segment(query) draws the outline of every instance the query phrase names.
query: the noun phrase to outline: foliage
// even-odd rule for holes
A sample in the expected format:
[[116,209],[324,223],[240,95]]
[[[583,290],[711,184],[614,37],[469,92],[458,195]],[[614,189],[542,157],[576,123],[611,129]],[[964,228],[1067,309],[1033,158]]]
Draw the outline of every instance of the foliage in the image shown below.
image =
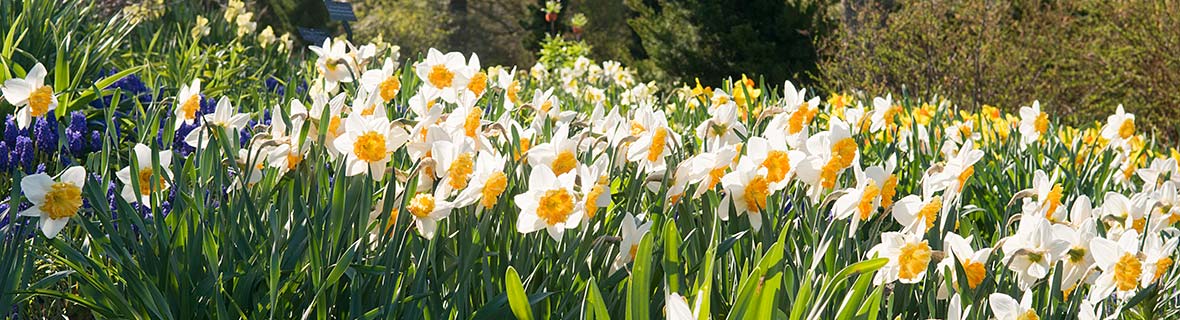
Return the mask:
[[1176,105],[1180,105],[1180,61],[1175,52],[1180,51],[1180,33],[1169,31],[1180,28],[1180,19],[1174,13],[1180,10],[1180,3],[1173,1],[968,1],[847,1],[847,18],[825,43],[817,78],[823,89],[830,91],[861,89],[869,92],[906,91],[919,96],[943,95],[957,104],[974,110],[987,103],[1012,111],[1036,98],[1050,111],[1061,116],[1066,123],[1080,125],[1093,120],[1093,115],[1110,113],[1120,104],[1149,123],[1147,129],[1158,137],[1173,141],[1180,136]]
[[732,1],[647,1],[627,0],[626,4],[638,14],[627,22],[637,35],[644,52],[635,56],[639,63],[626,61],[641,66],[640,70],[656,73],[657,78],[684,81],[697,77],[708,79],[720,79],[740,73],[762,75],[772,83],[780,83],[789,79],[807,79],[809,74],[815,70],[817,56],[813,40],[825,36],[833,26],[826,16],[828,3],[824,1],[784,1],[780,0]]

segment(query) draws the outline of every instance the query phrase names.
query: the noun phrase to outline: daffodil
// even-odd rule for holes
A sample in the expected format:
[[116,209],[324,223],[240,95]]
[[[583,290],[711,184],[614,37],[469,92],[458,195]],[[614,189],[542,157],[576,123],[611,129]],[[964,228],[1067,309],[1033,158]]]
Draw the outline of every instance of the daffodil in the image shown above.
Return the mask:
[[45,173],[40,173],[27,176],[21,179],[20,185],[26,199],[34,203],[31,207],[19,213],[19,216],[39,217],[38,225],[44,235],[49,238],[55,238],[72,217],[76,216],[83,203],[81,194],[86,178],[85,169],[79,166],[74,166],[64,170],[56,180]]
[[1105,194],[1101,208],[1102,215],[1100,221],[1107,222],[1107,229],[1108,234],[1116,236],[1129,230],[1144,231],[1147,221],[1148,212],[1154,204],[1154,200],[1148,194],[1142,193],[1138,193],[1129,198],[1122,194],[1114,192],[1109,192]]
[[204,122],[200,128],[192,130],[185,138],[185,143],[199,149],[204,149],[208,144],[208,142],[216,136],[211,130],[227,130],[223,132],[231,139],[238,137],[238,130],[245,126],[250,118],[247,114],[237,113],[227,97],[222,97],[218,102],[213,113],[204,115],[203,118]]
[[456,103],[458,96],[459,90],[464,90],[471,79],[472,75],[462,54],[457,52],[442,53],[436,49],[430,48],[425,60],[414,66],[415,74],[422,80],[423,86],[419,89],[427,92],[431,95],[436,95],[450,103]]
[[928,243],[923,237],[921,233],[911,232],[887,232],[881,234],[881,242],[872,248],[867,254],[867,258],[889,258],[887,264],[877,271],[873,279],[876,285],[888,284],[897,281],[904,283],[916,283],[923,280],[929,266],[933,252]]
[[528,150],[527,155],[529,164],[534,167],[546,166],[556,175],[562,175],[566,173],[571,172],[578,167],[579,163],[577,156],[577,145],[581,135],[579,134],[569,138],[569,127],[563,126],[556,130],[553,135],[551,141],[533,146]]
[[580,166],[579,173],[581,192],[584,196],[584,207],[586,211],[585,219],[593,219],[600,210],[604,210],[610,206],[612,191],[609,168],[609,157],[599,157],[593,164]]
[[1054,237],[1048,219],[1035,215],[1026,215],[1021,218],[1019,229],[1014,235],[1004,238],[1001,248],[1005,255],[1003,263],[1008,266],[1008,269],[1016,273],[1019,287],[1026,290],[1038,281],[1045,278],[1049,273],[1051,267],[1066,254],[1070,247],[1070,242]]
[[179,127],[183,124],[192,124],[197,118],[197,114],[200,110],[201,90],[201,82],[199,78],[195,78],[190,85],[182,85],[177,94],[174,107],[175,126]]
[[12,78],[4,81],[0,89],[8,103],[18,108],[16,112],[16,122],[19,128],[25,129],[37,118],[45,116],[57,107],[58,100],[52,87],[44,83],[44,79],[47,74],[46,68],[40,63],[38,63],[26,74],[25,78]]
[[1143,271],[1141,274],[1141,283],[1145,286],[1160,281],[1166,273],[1170,271],[1174,263],[1172,256],[1177,246],[1177,243],[1180,238],[1174,237],[1170,238],[1165,241],[1158,233],[1144,235],[1146,236],[1142,252],[1144,257],[1143,264]]
[[767,204],[768,197],[771,193],[770,184],[767,178],[767,170],[744,157],[739,163],[736,169],[722,177],[721,182],[726,192],[725,196],[722,200],[718,213],[721,220],[728,221],[730,203],[734,206],[738,215],[745,214],[753,230],[758,231],[762,224],[762,212],[768,209]]
[[649,174],[656,174],[665,172],[667,164],[665,158],[672,154],[672,150],[679,145],[679,135],[663,123],[656,122],[653,127],[643,132],[639,137],[637,141],[629,146],[627,154],[628,160],[637,163],[640,171]]
[[390,58],[386,58],[381,68],[377,69],[368,70],[363,73],[360,80],[362,86],[366,91],[379,97],[381,101],[387,103],[393,99],[401,90],[401,83],[399,77],[395,73],[399,64]]
[[529,190],[514,197],[515,202],[520,211],[516,224],[518,232],[526,234],[545,229],[554,240],[560,242],[566,229],[575,229],[582,219],[583,208],[574,191],[575,172],[568,172],[557,176],[547,165],[534,166],[528,180]]
[[796,172],[800,180],[808,184],[810,188],[808,192],[813,200],[818,200],[824,191],[833,190],[836,186],[838,176],[846,169],[859,161],[859,149],[855,140],[851,137],[848,125],[839,119],[829,121],[830,129],[816,134],[808,138],[803,150],[807,155],[805,159],[799,163]]
[[652,221],[647,221],[641,224],[637,224],[637,218],[628,212],[623,218],[620,228],[621,239],[618,253],[611,266],[612,272],[621,269],[636,258],[636,254],[641,240],[644,235],[649,232],[652,225]]
[[449,196],[453,193],[467,188],[468,184],[475,169],[476,151],[470,142],[464,141],[454,142],[447,140],[435,141],[431,153],[436,165],[435,175],[441,180],[437,187],[439,195]]
[[1026,106],[1019,108],[1020,120],[1019,131],[1021,135],[1021,147],[1023,148],[1040,140],[1041,136],[1048,133],[1049,126],[1048,113],[1042,112],[1039,101],[1035,101],[1031,107]]
[[1099,300],[1108,297],[1112,292],[1123,298],[1128,297],[1139,288],[1142,280],[1151,280],[1154,275],[1144,275],[1144,262],[1139,253],[1139,235],[1137,231],[1131,230],[1121,235],[1117,241],[1099,237],[1092,239],[1090,243],[1090,248],[1095,260],[1095,264],[1102,273],[1095,282],[1090,292],[1089,300]]
[[437,225],[438,221],[444,219],[451,213],[453,206],[451,202],[447,201],[445,195],[438,193],[437,190],[433,194],[425,192],[415,194],[406,207],[405,210],[410,213],[414,221],[415,227],[422,236],[427,239],[433,239],[437,230]]
[[947,254],[947,259],[943,259],[938,266],[940,272],[944,270],[951,270],[949,275],[956,286],[961,286],[964,284],[958,282],[956,262],[962,268],[968,289],[976,289],[987,277],[989,271],[987,265],[993,248],[987,247],[978,250],[974,250],[971,245],[973,236],[968,236],[965,238],[953,232],[948,232],[943,240],[943,247]]
[[709,150],[715,150],[724,146],[736,144],[742,142],[740,137],[748,135],[745,125],[737,119],[736,105],[730,103],[709,110],[710,118],[701,123],[696,129],[696,134],[699,139],[703,140]]
[[1002,293],[993,293],[988,296],[989,304],[996,320],[1040,320],[1032,306],[1033,296],[1032,292],[1026,290],[1023,295],[1022,299],[1018,302],[1010,296]]
[[[1068,245],[1068,249],[1062,258],[1063,264],[1061,288],[1066,296],[1075,291],[1080,282],[1084,280],[1089,273],[1095,261],[1090,249],[1090,243],[1097,235],[1094,219],[1085,219],[1077,227],[1064,224],[1055,224],[1051,227],[1054,238],[1066,241]],[[1075,202],[1076,207],[1079,202]]]
[[747,152],[746,157],[767,171],[767,177],[772,193],[785,189],[791,181],[800,162],[806,158],[806,153],[791,149],[782,135],[770,135],[765,138],[761,137],[751,137],[745,145]]
[[153,192],[163,192],[169,188],[168,180],[172,177],[171,167],[172,151],[160,151],[157,155],[159,160],[158,173],[152,163],[152,149],[145,144],[136,144],[133,148],[134,163],[131,165],[136,165],[134,173],[131,166],[125,167],[115,174],[123,185],[120,196],[129,203],[139,203],[146,206],[152,204],[149,200]]
[[455,207],[465,207],[473,203],[478,203],[477,207],[479,211],[490,209],[500,202],[500,198],[507,189],[508,177],[504,172],[504,166],[506,162],[506,157],[492,151],[480,151],[476,156],[475,167],[466,187],[455,200]]
[[853,165],[856,178],[856,185],[843,190],[843,195],[837,198],[832,208],[832,215],[839,219],[850,219],[848,237],[854,236],[861,221],[867,221],[876,213],[881,203],[881,193],[887,175],[882,167],[876,166],[869,167],[864,170],[860,169],[859,165]]
[[[934,227],[939,220],[944,205],[943,198],[939,195],[934,195],[925,189],[922,195],[909,195],[895,202],[891,211],[893,218],[906,229],[915,230],[915,232],[924,233]],[[941,220],[945,220],[944,216]]]
[[1117,106],[1115,114],[1108,116],[1106,124],[1102,127],[1101,136],[1107,140],[1113,142],[1115,146],[1124,147],[1128,140],[1134,136],[1136,130],[1135,123],[1135,115],[1130,113],[1126,113],[1123,106],[1121,104]]
[[345,133],[333,141],[333,145],[337,151],[346,156],[346,175],[353,176],[368,172],[375,180],[381,180],[384,176],[387,165],[393,152],[405,144],[409,135],[399,127],[391,127],[390,122],[384,118],[375,117],[351,116],[345,119]]
[[353,73],[358,72],[356,64],[351,55],[347,53],[348,48],[352,45],[343,40],[334,41],[330,37],[325,39],[321,46],[309,46],[310,50],[317,54],[316,69],[325,81],[325,89],[330,92],[335,90],[339,82],[348,83],[353,82]]

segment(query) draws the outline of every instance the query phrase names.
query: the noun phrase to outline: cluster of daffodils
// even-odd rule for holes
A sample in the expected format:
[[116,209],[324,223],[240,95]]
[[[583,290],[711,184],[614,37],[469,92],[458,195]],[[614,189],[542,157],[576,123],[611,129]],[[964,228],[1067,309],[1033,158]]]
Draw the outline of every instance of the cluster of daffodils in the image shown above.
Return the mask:
[[[1063,297],[1077,303],[1081,314],[1092,318],[1118,311],[1112,307],[1165,280],[1172,269],[1180,219],[1180,154],[1154,151],[1135,129],[1135,117],[1120,106],[1103,126],[1087,129],[1055,128],[1037,101],[1013,115],[987,105],[976,113],[960,111],[944,99],[904,104],[890,95],[868,98],[835,93],[825,100],[789,82],[774,90],[743,75],[720,88],[682,86],[662,91],[657,83],[637,81],[634,72],[613,61],[597,64],[585,57],[555,69],[538,64],[525,73],[499,66],[484,67],[476,55],[430,49],[422,61],[402,62],[396,48],[329,39],[309,48],[316,60],[307,73],[309,88],[261,111],[234,107],[251,103],[229,95],[206,99],[207,79],[189,78],[169,97],[144,106],[165,115],[162,131],[176,134],[172,144],[141,140],[121,152],[127,163],[114,172],[121,199],[148,209],[161,206],[184,173],[172,163],[188,163],[214,153],[232,177],[226,194],[248,194],[254,185],[283,183],[285,177],[331,169],[331,178],[380,183],[398,191],[392,199],[376,193],[377,214],[387,202],[394,203],[387,228],[396,229],[396,216],[409,213],[407,230],[429,240],[471,230],[447,226],[455,213],[502,216],[520,234],[556,244],[593,241],[585,234],[616,224],[612,271],[625,270],[654,222],[676,223],[675,215],[700,215],[692,210],[707,207],[729,229],[779,229],[800,211],[831,223],[841,239],[865,240],[858,258],[889,260],[872,278],[876,285],[924,285],[949,302],[948,319],[966,318],[973,308],[963,308],[963,294],[998,283],[1013,283],[1022,292],[987,292],[991,313],[1001,319],[1036,319],[1032,293],[1058,287]],[[86,170],[74,165],[55,175],[37,173],[22,177],[19,188],[32,205],[19,215],[37,217],[44,236],[55,238],[82,209]],[[4,100],[16,107],[15,125],[22,130],[58,108],[55,89],[45,84],[46,69],[38,63],[23,77],[3,82]],[[1006,204],[979,194],[1005,192],[977,179],[977,170],[1003,174],[1023,190],[1003,194]],[[224,16],[242,37],[257,27],[241,1],[230,1]],[[679,292],[668,292],[669,316],[697,314]],[[260,45],[290,46],[288,38],[276,40],[269,26],[258,35]],[[969,218],[973,224],[988,223],[995,236],[959,228]],[[193,37],[208,33],[208,20],[199,18]],[[664,211],[627,212],[659,202]],[[988,207],[987,219],[970,218]],[[1101,184],[1102,188],[1079,188],[1083,184]]]

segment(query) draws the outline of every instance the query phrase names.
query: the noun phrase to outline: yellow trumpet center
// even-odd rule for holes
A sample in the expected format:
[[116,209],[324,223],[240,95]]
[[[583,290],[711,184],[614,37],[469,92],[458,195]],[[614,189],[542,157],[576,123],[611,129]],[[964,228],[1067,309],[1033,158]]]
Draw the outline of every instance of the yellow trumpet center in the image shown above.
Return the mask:
[[876,209],[874,202],[880,193],[880,189],[875,181],[870,180],[863,193],[857,207],[860,221],[869,219]]
[[448,173],[450,180],[450,186],[454,189],[462,189],[467,186],[469,177],[472,173],[474,164],[472,153],[467,152],[461,154],[453,161],[448,169]]
[[561,175],[572,170],[576,167],[577,163],[576,159],[574,155],[571,151],[561,151],[558,155],[553,161],[551,166],[553,170],[556,175]]
[[779,182],[785,179],[790,169],[789,156],[787,152],[778,150],[772,150],[767,154],[766,158],[761,165],[767,169],[767,178],[772,182]]
[[908,243],[902,246],[898,257],[899,275],[900,279],[912,280],[916,279],[920,274],[926,270],[931,258],[931,250],[926,240],[919,243]]
[[652,136],[652,142],[648,153],[647,160],[653,162],[658,161],[663,153],[666,146],[667,135],[667,131],[664,127],[660,127],[655,129]]
[[376,131],[369,131],[357,137],[353,145],[355,154],[358,159],[368,162],[376,162],[385,159],[387,156],[386,144],[385,137]]
[[743,193],[743,198],[746,203],[748,211],[757,212],[761,212],[761,209],[766,207],[767,202],[767,198],[769,194],[768,182],[764,176],[759,175],[749,181]]
[[435,199],[430,193],[419,193],[412,199],[407,208],[410,212],[410,213],[419,218],[426,218],[435,210]]
[[80,188],[72,183],[64,182],[56,182],[50,186],[50,190],[45,194],[44,203],[40,206],[40,210],[46,214],[52,219],[57,219],[73,217],[82,205],[82,201]]
[[1119,126],[1118,131],[1119,136],[1123,139],[1127,139],[1131,137],[1134,133],[1135,129],[1134,120],[1132,119],[1127,119]]
[[507,180],[506,175],[502,172],[495,172],[487,180],[481,193],[481,204],[486,208],[492,208],[498,201],[498,197],[506,190],[507,184]]
[[40,117],[46,114],[51,103],[52,103],[53,91],[49,86],[41,86],[31,92],[28,98],[28,103],[30,107],[30,113],[32,117]]
[[1113,269],[1115,284],[1119,291],[1128,291],[1137,288],[1139,278],[1142,272],[1142,264],[1139,259],[1129,253],[1124,253],[1115,264]]
[[379,84],[379,93],[382,99],[387,102],[394,98],[400,89],[400,81],[397,77],[391,76]]
[[451,86],[454,78],[454,73],[445,66],[446,65],[438,64],[433,66],[428,74],[428,79],[431,85],[437,88],[446,88]]
[[569,192],[565,189],[553,189],[545,192],[538,203],[537,215],[551,227],[559,223],[565,222],[574,209],[574,204],[573,199]]
[[194,95],[186,100],[181,106],[181,109],[183,113],[184,119],[189,120],[195,119],[196,113],[199,109],[199,97]]

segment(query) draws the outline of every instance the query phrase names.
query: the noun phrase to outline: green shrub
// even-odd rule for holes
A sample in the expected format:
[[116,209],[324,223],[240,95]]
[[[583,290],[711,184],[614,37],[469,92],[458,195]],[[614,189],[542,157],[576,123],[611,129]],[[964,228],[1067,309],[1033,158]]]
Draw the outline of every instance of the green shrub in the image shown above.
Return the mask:
[[818,82],[828,91],[865,90],[873,93],[906,91],[909,95],[927,97],[936,92],[943,94],[963,108],[974,109],[986,104],[999,106],[1009,112],[1038,99],[1047,110],[1060,115],[1067,123],[1076,125],[1103,119],[1120,104],[1139,117],[1138,125],[1159,137],[1174,142],[1180,135],[1180,61],[1180,16],[1180,3],[1173,1],[1117,2],[1095,1],[1024,1],[1004,0],[980,2],[903,1],[886,4],[869,1],[847,1],[841,29],[824,42],[822,60],[819,64]]

